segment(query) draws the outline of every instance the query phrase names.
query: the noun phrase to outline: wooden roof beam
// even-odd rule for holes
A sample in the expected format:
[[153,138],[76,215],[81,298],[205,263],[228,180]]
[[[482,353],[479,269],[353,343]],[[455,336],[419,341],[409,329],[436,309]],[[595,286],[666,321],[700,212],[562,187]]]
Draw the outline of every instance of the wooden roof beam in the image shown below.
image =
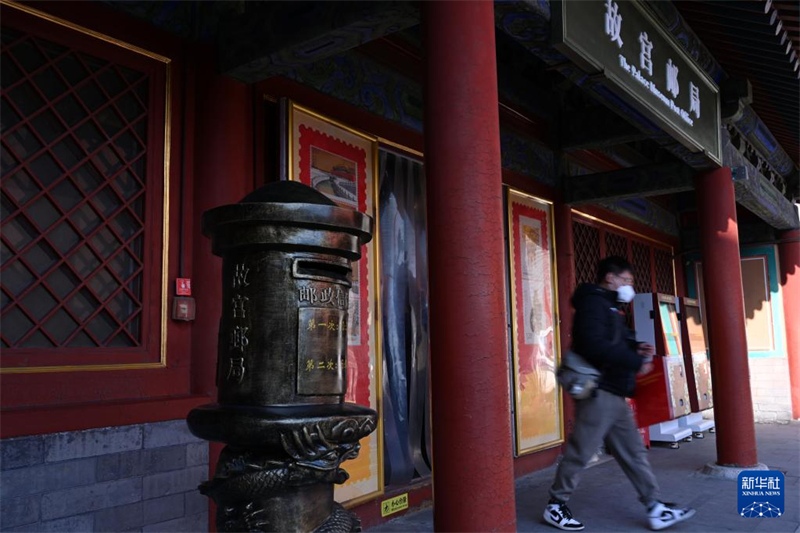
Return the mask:
[[247,2],[245,12],[224,22],[218,36],[219,64],[221,72],[244,82],[253,83],[278,74],[297,66],[321,60],[354,48],[365,43],[418,24],[420,19],[418,4],[404,1],[330,2],[293,1],[289,2]]
[[594,174],[575,176],[564,178],[564,199],[567,204],[574,205],[621,200],[629,198],[653,196],[694,190],[693,179],[696,171],[687,165],[679,162],[671,162],[664,164],[653,164]]

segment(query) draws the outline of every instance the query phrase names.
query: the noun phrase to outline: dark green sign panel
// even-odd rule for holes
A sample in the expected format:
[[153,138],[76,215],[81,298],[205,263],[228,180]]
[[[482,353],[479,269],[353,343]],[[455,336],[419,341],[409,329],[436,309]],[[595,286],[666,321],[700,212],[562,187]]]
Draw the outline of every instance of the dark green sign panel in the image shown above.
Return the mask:
[[721,164],[720,119],[719,92],[713,80],[691,60],[669,34],[664,31],[637,0],[554,0],[551,1],[554,45],[589,73],[600,72],[641,111],[655,121],[688,148],[696,152],[702,151],[717,164]]

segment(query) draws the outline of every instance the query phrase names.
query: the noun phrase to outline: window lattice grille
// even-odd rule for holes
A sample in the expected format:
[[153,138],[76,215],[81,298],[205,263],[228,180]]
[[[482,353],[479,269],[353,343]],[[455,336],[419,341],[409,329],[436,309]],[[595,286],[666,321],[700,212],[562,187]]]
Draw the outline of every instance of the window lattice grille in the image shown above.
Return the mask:
[[667,251],[658,249],[654,249],[654,261],[657,292],[665,294],[675,294],[675,286],[673,268],[673,260],[671,254]]
[[628,259],[628,250],[627,243],[628,239],[621,235],[615,233],[607,232],[605,234],[606,252],[606,256],[617,256]]
[[142,344],[142,316],[145,201],[149,75],[3,26],[2,33],[2,126],[2,236],[0,261],[2,289],[2,347],[134,347]]
[[651,280],[651,263],[650,246],[633,240],[631,244],[632,256],[632,262],[634,273],[634,288],[637,293],[648,293],[653,291]]
[[586,283],[594,283],[596,275],[596,271],[600,258],[600,238],[598,229],[586,224],[575,221],[573,223],[573,237],[575,252],[575,264],[576,280],[577,284]]

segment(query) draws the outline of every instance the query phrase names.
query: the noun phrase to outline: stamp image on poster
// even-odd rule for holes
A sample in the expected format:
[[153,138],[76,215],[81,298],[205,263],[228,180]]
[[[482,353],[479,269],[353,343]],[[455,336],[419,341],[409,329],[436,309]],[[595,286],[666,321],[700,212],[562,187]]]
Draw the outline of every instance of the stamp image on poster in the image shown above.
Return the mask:
[[311,186],[330,197],[334,197],[338,202],[354,209],[358,209],[356,174],[356,163],[346,158],[312,146],[311,151]]

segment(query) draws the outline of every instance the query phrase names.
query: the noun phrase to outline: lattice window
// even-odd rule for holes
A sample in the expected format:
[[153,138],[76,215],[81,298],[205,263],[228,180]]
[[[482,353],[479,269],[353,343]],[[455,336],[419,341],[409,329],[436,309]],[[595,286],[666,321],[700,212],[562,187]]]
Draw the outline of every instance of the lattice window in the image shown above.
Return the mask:
[[573,224],[573,237],[575,252],[575,263],[576,281],[578,284],[583,283],[595,283],[597,266],[600,260],[600,237],[598,229],[589,225],[574,221]]
[[669,251],[662,250],[656,248],[654,251],[654,261],[656,282],[657,292],[664,294],[675,294],[675,287],[673,267],[673,259]]
[[136,347],[142,345],[145,226],[149,75],[51,41],[2,27],[2,163],[2,347]]
[[610,232],[605,232],[606,256],[617,256],[628,259],[628,248],[627,243],[628,239],[621,235]]
[[648,293],[653,291],[651,280],[651,270],[652,268],[650,250],[650,246],[634,240],[631,244],[633,272],[635,277],[634,288],[637,293]]

